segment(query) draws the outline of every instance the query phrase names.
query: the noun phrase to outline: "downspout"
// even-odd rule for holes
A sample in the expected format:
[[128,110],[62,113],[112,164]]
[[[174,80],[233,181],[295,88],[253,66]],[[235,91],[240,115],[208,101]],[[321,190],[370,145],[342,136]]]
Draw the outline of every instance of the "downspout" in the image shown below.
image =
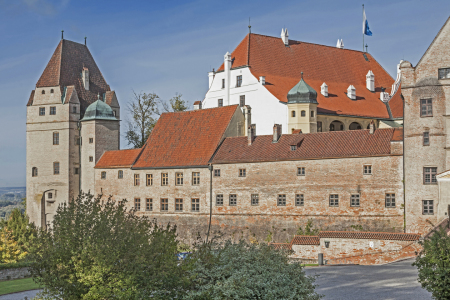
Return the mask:
[[208,242],[210,232],[212,217],[212,174],[213,168],[212,164],[209,164],[210,176],[210,211],[209,222],[207,234],[206,241],[207,244]]
[[404,192],[403,195],[404,201],[403,205],[404,211],[404,233],[406,233],[406,190],[405,171],[405,123],[406,125],[405,118],[405,100],[402,94],[401,93],[401,97],[403,101],[403,188]]
[[78,138],[79,162],[79,195],[81,195],[81,170],[82,172],[81,167],[81,123],[79,120],[77,123],[77,128],[79,132]]

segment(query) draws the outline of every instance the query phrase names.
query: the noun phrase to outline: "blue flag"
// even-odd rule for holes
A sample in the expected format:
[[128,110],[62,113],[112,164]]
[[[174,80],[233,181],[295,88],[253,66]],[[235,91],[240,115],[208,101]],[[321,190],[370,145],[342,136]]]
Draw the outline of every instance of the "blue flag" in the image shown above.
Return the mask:
[[364,9],[363,11],[363,34],[370,36],[372,36],[372,32],[370,30],[368,22],[366,18],[365,11]]

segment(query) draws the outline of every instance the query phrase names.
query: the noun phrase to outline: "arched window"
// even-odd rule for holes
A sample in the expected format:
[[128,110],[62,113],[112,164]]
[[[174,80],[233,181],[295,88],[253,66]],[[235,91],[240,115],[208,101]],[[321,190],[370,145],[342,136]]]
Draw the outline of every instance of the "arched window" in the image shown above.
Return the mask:
[[343,131],[344,129],[344,124],[341,122],[337,120],[336,120],[332,122],[331,122],[330,126],[329,131]]
[[52,89],[51,88],[50,93],[54,93],[54,89]]
[[45,90],[41,90],[43,91],[40,93],[45,94]]
[[302,110],[301,113],[301,117],[305,117],[306,115],[306,111]]
[[53,169],[54,175],[59,175],[60,173],[60,166],[59,162],[54,162],[53,165]]
[[101,179],[106,179],[106,171],[102,171],[101,174]]
[[33,167],[32,170],[32,177],[37,177],[38,175],[38,171],[37,167]]
[[352,122],[349,126],[349,130],[361,130],[362,128],[362,127],[359,123],[355,122]]
[[292,117],[295,117],[296,116],[296,112],[294,111],[292,111],[291,114]]

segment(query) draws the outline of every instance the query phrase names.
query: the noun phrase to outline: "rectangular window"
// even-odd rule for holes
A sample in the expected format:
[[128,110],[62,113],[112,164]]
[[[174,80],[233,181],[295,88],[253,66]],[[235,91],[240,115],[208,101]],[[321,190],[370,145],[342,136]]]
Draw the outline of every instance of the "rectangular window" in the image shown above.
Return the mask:
[[424,184],[437,184],[436,176],[437,174],[437,168],[435,167],[424,167],[424,173],[423,171],[424,180],[423,178]]
[[242,85],[242,75],[238,75],[236,78],[236,87],[241,87]]
[[192,184],[195,185],[200,185],[200,172],[193,172],[192,175]]
[[421,99],[420,102],[420,116],[422,117],[426,117],[433,116],[432,109],[432,99]]
[[179,198],[176,198],[175,201],[175,211],[183,211],[183,199]]
[[449,79],[450,77],[450,68],[440,68],[442,69],[438,69],[438,78],[441,79]]
[[193,198],[192,200],[191,198],[191,203],[193,213],[194,212],[199,212],[200,210],[200,202],[198,198]]
[[123,179],[123,170],[119,170],[118,173],[118,179]]
[[151,174],[146,174],[146,184],[147,186],[151,186],[153,183],[153,175]]
[[40,107],[39,110],[39,116],[45,116],[45,107]]
[[161,185],[163,186],[167,186],[168,184],[168,173],[161,173]]
[[77,113],[77,107],[75,106],[73,106],[72,111],[73,113]]
[[140,200],[139,198],[135,198],[134,207],[136,211],[140,211]]
[[239,177],[246,177],[246,169],[239,169]]
[[162,198],[161,201],[161,211],[168,211],[168,199],[166,198]]
[[302,194],[296,194],[295,199],[295,205],[298,206],[304,206],[304,195]]
[[153,202],[151,198],[147,198],[146,201],[146,211],[152,211],[153,209]]
[[310,111],[310,114],[311,118],[314,118],[314,111]]
[[430,145],[430,139],[429,132],[423,132],[423,145],[426,146]]
[[225,79],[222,79],[222,89],[225,88]]
[[423,215],[433,215],[434,213],[433,200],[423,200]]
[[50,107],[50,115],[56,115],[56,107]]
[[74,168],[74,173],[75,175],[79,175],[79,168]]
[[75,136],[75,145],[80,145],[81,143],[81,138],[79,136]]
[[282,194],[279,194],[277,200],[277,206],[286,206],[286,195]]
[[372,173],[372,166],[370,165],[365,165],[363,169],[363,174],[366,175],[371,175]]
[[89,162],[93,162],[93,156],[89,156]]
[[322,127],[322,123],[323,122],[319,121],[317,123],[317,132],[322,132],[323,131]]
[[218,107],[223,107],[223,99],[218,99]]
[[47,197],[48,199],[52,199],[53,197],[53,193],[49,192],[47,195]]
[[251,197],[251,205],[255,206],[259,205],[259,194],[252,194]]
[[305,167],[298,167],[297,170],[297,176],[305,176]]
[[183,185],[183,173],[176,173],[176,185]]
[[395,206],[395,194],[391,193],[387,193],[385,197],[385,207],[388,208],[395,208],[396,204]]
[[59,145],[59,134],[58,132],[54,132],[53,135],[53,145]]
[[140,174],[134,174],[134,186],[139,186],[140,184]]
[[297,149],[297,145],[290,145],[290,149],[291,151],[295,151]]
[[339,195],[337,194],[333,194],[329,195],[329,206],[332,207],[338,207],[339,205]]
[[93,142],[93,138],[89,138],[89,143],[92,144]]
[[54,162],[53,165],[53,169],[54,173],[52,174],[56,175],[59,175],[60,173],[60,166],[59,162]]
[[220,169],[215,169],[214,172],[214,176],[216,177],[220,177]]
[[106,173],[107,172],[103,171],[101,173],[101,179],[106,179]]
[[216,197],[216,206],[223,206],[223,194],[217,194]]
[[229,206],[236,206],[237,204],[237,195],[235,194],[230,194],[229,197]]
[[245,95],[241,95],[240,98],[240,99],[239,103],[240,107],[244,107],[245,105]]
[[350,205],[352,207],[359,207],[360,205],[360,194],[353,194],[352,196],[351,194]]

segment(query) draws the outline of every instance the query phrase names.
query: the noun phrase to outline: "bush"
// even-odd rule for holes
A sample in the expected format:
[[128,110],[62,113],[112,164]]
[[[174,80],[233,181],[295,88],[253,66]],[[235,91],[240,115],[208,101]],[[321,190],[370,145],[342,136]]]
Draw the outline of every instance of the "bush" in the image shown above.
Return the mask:
[[446,234],[446,229],[443,227],[433,231],[430,237],[420,242],[423,247],[423,249],[412,265],[417,266],[419,272],[418,279],[424,289],[432,293],[433,298],[438,299],[450,299],[450,237]]
[[234,244],[229,241],[221,245],[211,243],[202,245],[186,262],[191,264],[190,275],[192,279],[192,285],[185,298],[186,299],[317,299],[322,298],[315,291],[314,278],[305,275],[302,265],[296,262],[289,262],[288,251],[276,250],[265,244],[249,244],[243,241]]
[[31,259],[34,261],[30,268],[31,274],[39,285],[45,286],[43,295],[50,298],[75,299],[144,299],[152,297],[154,299],[167,299],[180,298],[187,283],[183,265],[179,265],[176,256],[178,244],[176,237],[176,228],[168,226],[163,228],[147,218],[136,216],[133,211],[127,211],[124,206],[125,201],[118,205],[109,198],[105,205],[100,204],[100,199],[84,193],[68,205],[64,204],[57,209],[51,229],[47,232],[42,230],[39,231],[30,252]]

